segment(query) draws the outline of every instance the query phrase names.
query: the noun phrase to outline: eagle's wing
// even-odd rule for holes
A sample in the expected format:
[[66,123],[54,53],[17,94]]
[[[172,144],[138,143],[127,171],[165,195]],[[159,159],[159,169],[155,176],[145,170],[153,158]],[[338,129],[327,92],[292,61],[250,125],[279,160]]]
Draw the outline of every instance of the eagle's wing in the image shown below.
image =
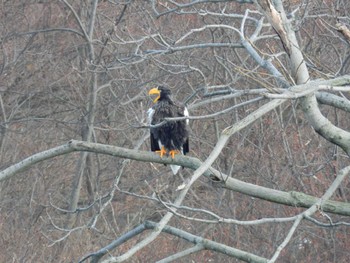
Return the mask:
[[183,146],[183,154],[186,155],[189,151],[189,139],[187,138]]
[[[160,150],[159,144],[158,140],[154,137],[154,133],[152,131],[152,127],[150,130],[150,137],[151,147],[151,151],[156,151]],[[152,108],[151,108],[147,111],[148,115],[148,124],[151,125],[152,123],[153,116],[155,112],[156,111]]]
[[159,151],[160,149],[158,140],[155,139],[153,134],[151,131],[150,133],[151,149],[151,151]]

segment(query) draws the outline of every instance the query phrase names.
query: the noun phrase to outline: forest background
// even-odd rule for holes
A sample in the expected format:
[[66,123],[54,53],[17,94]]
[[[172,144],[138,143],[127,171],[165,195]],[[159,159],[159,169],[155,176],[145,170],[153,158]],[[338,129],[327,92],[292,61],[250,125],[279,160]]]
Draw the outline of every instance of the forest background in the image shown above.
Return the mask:
[[[242,0],[106,0],[48,0],[14,1],[0,3],[0,262],[242,262],[347,262],[350,257],[350,182],[348,177],[350,148],[350,2],[345,0],[262,1]],[[160,158],[149,150],[149,128],[146,111],[153,104],[146,92],[156,85],[168,86],[177,100],[186,104],[190,113],[190,152],[188,157]],[[176,163],[185,167],[176,177],[165,164]]]

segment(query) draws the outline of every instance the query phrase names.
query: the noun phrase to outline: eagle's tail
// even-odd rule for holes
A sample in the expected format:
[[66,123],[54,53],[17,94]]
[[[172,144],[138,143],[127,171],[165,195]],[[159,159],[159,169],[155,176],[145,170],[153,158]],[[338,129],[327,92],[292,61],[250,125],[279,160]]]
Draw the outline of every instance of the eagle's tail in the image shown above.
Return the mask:
[[174,165],[170,165],[170,167],[174,175],[176,175],[179,170],[181,167],[182,166]]

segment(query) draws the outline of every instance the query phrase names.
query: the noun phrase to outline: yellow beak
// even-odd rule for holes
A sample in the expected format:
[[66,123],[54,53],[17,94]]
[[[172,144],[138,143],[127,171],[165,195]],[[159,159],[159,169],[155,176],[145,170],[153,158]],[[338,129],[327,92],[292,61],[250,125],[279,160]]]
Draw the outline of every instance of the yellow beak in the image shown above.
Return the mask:
[[152,101],[155,103],[159,100],[160,96],[160,92],[158,88],[152,88],[149,92],[148,94],[151,95],[157,95],[157,97]]

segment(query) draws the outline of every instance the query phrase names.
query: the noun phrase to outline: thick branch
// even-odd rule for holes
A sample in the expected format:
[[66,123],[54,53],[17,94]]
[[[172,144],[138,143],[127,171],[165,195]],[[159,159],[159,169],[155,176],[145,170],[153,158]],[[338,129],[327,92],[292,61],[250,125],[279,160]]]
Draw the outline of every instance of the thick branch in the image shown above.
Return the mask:
[[343,34],[344,38],[345,37],[349,44],[350,44],[350,29],[346,27],[346,25],[339,23],[337,23],[336,26],[338,31]]
[[16,33],[16,35],[20,36],[22,35],[35,34],[39,33],[56,32],[54,31],[63,32],[70,32],[78,35],[84,37],[84,34],[76,30],[69,28],[48,28],[44,29],[41,29],[25,32]]
[[316,95],[317,101],[322,104],[328,105],[342,110],[350,113],[350,101],[346,99],[330,93],[322,92],[317,92]]
[[303,218],[312,216],[318,209],[322,209],[322,207],[323,203],[329,199],[334,193],[337,190],[341,183],[346,177],[350,171],[350,166],[347,166],[340,171],[330,187],[327,190],[322,197],[317,200],[310,208],[303,212],[304,213],[299,214],[289,232],[284,240],[276,250],[276,251],[273,256],[269,262],[270,263],[272,263],[276,261],[282,250],[289,242],[300,223]]
[[65,0],[60,0],[63,1],[66,6],[70,9],[74,16],[82,32],[82,33],[87,41],[89,41],[89,36],[86,31],[78,15],[72,6]]
[[[241,260],[247,262],[267,262],[267,259],[263,258],[247,252],[207,239],[191,234],[187,232],[174,227],[169,226],[165,226],[162,228],[162,232],[170,234],[183,239],[194,244],[198,245],[202,248],[215,251]],[[83,262],[90,258],[92,263],[95,263],[106,254],[128,240],[143,232],[144,230],[149,229],[156,229],[160,227],[160,224],[154,223],[156,222],[147,221],[127,233],[121,237],[115,240],[107,246],[94,253],[90,254],[83,258],[80,262]],[[114,262],[113,257],[110,261],[106,260],[105,262]]]
[[204,249],[204,247],[202,244],[198,244],[194,246],[182,251],[176,253],[170,256],[159,261],[156,262],[159,263],[165,263],[172,262],[176,260],[187,256],[191,254],[195,253]]
[[[260,7],[271,24],[277,32],[288,55],[290,60],[292,76],[293,79],[296,84],[303,84],[309,82],[310,76],[301,50],[290,20],[288,20],[283,6],[283,1],[279,0],[268,0],[264,1],[255,1],[256,5]],[[350,156],[350,133],[335,126],[325,117],[321,113],[317,103],[315,94],[314,92],[301,98],[301,103],[304,113],[315,130],[326,139],[339,146]],[[317,206],[321,204],[323,200],[327,200],[335,190],[334,185],[338,186],[341,181],[338,182],[338,177],[331,187],[327,190],[326,194],[306,211],[298,216],[288,234],[284,240],[277,249],[269,262],[275,262],[283,248],[288,244],[301,221],[304,215],[309,216],[313,214],[318,208]],[[349,170],[349,167],[346,168],[346,175]]]
[[344,130],[333,125],[327,118],[323,116],[318,107],[316,98],[313,94],[312,96],[308,96],[302,99],[302,107],[304,112],[312,126],[315,130],[318,133],[327,140],[339,146],[350,156],[350,133]]
[[38,153],[33,155],[9,167],[5,169],[0,172],[0,182],[5,180],[26,169],[39,162],[49,159],[75,151],[74,148],[71,147],[70,143],[69,143]]
[[[116,157],[129,159],[146,162],[151,162],[167,164],[177,164],[194,170],[198,168],[202,163],[199,159],[191,157],[177,155],[174,160],[170,158],[160,158],[159,155],[150,152],[127,149],[120,147],[72,140],[68,143],[33,155],[7,168],[0,172],[0,182],[7,179],[37,163],[57,156],[79,151],[85,151],[110,155]],[[272,189],[244,182],[228,176],[212,168],[203,174],[211,179],[215,178],[215,182],[231,190],[244,194],[265,200],[285,205],[296,207],[311,207],[319,198],[297,192],[286,192]],[[323,204],[323,211],[343,215],[350,216],[350,204],[344,202],[328,201]]]
[[[301,51],[297,39],[290,22],[287,18],[283,6],[282,1],[278,0],[273,1],[269,0],[265,1],[255,1],[257,6],[262,10],[272,26],[276,29],[289,57],[291,64],[291,70],[294,81],[297,85],[308,83],[310,79],[309,73]],[[305,96],[301,99],[301,103],[303,111],[311,125],[319,134],[327,140],[339,146],[350,156],[350,133],[333,125],[325,116],[323,116],[318,106],[314,92],[312,94]],[[271,69],[267,69],[272,73]]]

